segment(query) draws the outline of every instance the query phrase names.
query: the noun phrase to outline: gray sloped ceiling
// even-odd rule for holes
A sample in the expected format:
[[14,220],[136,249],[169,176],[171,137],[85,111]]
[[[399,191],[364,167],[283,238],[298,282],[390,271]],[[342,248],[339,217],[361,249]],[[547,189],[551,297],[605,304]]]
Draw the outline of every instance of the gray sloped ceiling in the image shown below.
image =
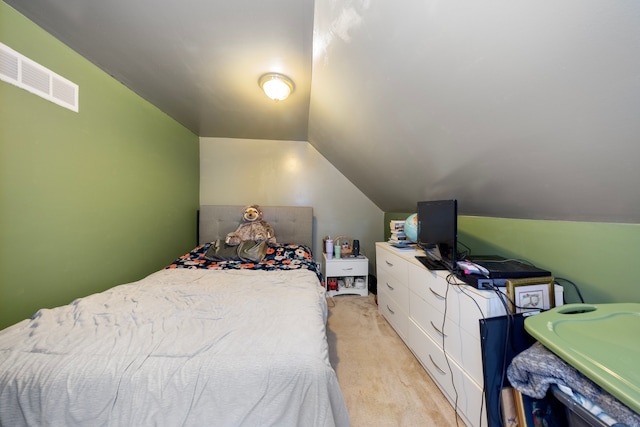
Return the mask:
[[[384,211],[413,211],[418,200],[457,197],[461,214],[505,217],[640,223],[640,120],[640,3],[623,0],[481,0],[408,0],[392,1],[349,0],[193,1],[7,0],[13,7],[201,136],[308,141]],[[273,104],[258,89],[257,78],[266,71],[285,72],[296,82],[296,90],[288,100]]]

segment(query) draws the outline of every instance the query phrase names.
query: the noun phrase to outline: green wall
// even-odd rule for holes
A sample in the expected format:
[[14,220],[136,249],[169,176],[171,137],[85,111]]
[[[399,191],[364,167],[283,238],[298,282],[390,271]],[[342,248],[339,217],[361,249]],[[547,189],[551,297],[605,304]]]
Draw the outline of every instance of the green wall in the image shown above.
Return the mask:
[[[495,254],[510,258],[525,259],[539,267],[551,271],[555,277],[569,280],[578,286],[585,301],[591,303],[630,302],[640,302],[640,286],[635,269],[640,243],[640,224],[618,224],[582,222],[513,219],[467,216],[458,216],[458,240],[470,248],[473,254]],[[388,239],[389,220],[406,218],[410,213],[386,213],[385,218],[385,238]],[[564,286],[566,292],[565,297],[568,302],[579,302],[578,295],[570,284],[559,280]]]
[[[640,302],[640,288],[634,268],[640,246],[640,224],[619,224],[584,222],[531,220],[462,216],[459,219],[459,239],[476,253],[497,254],[507,257],[526,259],[538,266],[552,272],[556,278],[565,278],[576,284],[579,288],[586,302],[595,303],[626,302]],[[578,302],[577,296],[569,284],[565,288],[568,302]]]
[[80,113],[75,113],[7,83],[0,83],[0,329],[30,316],[39,308],[65,304],[78,297],[97,292],[118,284],[136,280],[166,265],[195,245],[196,215],[199,199],[199,157],[198,137],[60,42],[3,2],[0,2],[0,41],[80,86]]

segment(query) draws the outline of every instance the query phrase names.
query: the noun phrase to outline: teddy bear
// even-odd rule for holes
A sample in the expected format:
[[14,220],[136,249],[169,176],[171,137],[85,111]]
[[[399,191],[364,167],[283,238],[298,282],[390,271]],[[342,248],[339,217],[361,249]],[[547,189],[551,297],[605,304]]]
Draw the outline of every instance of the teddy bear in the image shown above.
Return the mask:
[[263,220],[263,213],[258,204],[244,207],[242,222],[235,231],[227,234],[225,241],[226,245],[234,246],[238,245],[243,241],[249,240],[258,241],[266,241],[269,243],[276,243],[276,239],[274,229],[267,221]]

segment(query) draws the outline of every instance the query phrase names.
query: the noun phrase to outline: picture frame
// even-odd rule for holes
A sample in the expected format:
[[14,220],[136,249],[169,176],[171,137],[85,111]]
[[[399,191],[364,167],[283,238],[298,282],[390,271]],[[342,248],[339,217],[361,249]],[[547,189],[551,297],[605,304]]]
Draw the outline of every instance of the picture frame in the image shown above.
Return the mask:
[[[529,412],[530,408],[529,398],[525,396],[520,392],[514,388],[512,389],[514,402],[514,409],[516,421],[516,425],[519,427],[533,427],[533,423],[531,417],[527,417]],[[527,406],[525,409],[525,397],[527,400]]]
[[555,307],[554,282],[554,278],[550,276],[541,277],[518,279],[509,279],[506,283],[506,291],[510,313],[524,313],[549,309]]
[[518,421],[525,415],[519,413],[519,408],[516,404],[515,398],[517,391],[511,387],[505,387],[501,390],[500,397],[500,404],[502,412],[502,427],[519,427]]

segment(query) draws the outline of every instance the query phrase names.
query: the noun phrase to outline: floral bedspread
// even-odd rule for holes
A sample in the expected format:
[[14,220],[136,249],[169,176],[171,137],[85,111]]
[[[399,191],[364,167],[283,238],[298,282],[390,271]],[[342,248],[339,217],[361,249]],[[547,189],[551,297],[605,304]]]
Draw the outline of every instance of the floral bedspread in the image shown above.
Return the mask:
[[241,269],[264,270],[292,270],[307,269],[313,271],[321,282],[322,276],[319,265],[313,258],[311,250],[306,245],[292,244],[284,244],[276,243],[268,245],[267,252],[263,260],[257,263],[250,263],[239,261],[215,261],[205,258],[205,255],[212,243],[207,243],[197,247],[188,253],[180,257],[167,267],[167,269],[179,268],[196,269]]

